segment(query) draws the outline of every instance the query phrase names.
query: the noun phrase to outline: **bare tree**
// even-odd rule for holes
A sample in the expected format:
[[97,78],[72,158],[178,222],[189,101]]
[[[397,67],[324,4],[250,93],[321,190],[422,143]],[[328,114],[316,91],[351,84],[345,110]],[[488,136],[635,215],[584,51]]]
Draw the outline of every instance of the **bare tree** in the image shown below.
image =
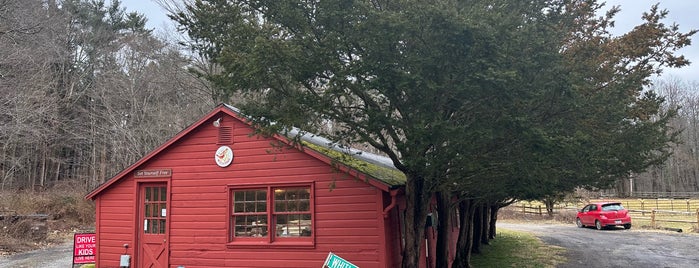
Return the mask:
[[205,93],[207,85],[186,70],[192,66],[192,60],[180,52],[176,46],[153,36],[152,31],[145,28],[145,17],[136,13],[127,13],[118,5],[105,6],[102,2],[81,0],[47,1],[0,0],[0,103],[0,189],[13,188],[42,189],[62,180],[78,180],[90,190],[185,127],[213,106],[213,100]]
[[[680,108],[678,115],[671,123],[674,129],[682,130],[680,137],[680,142],[673,146],[673,153],[663,165],[655,166],[646,172],[634,175],[634,192],[662,192],[666,193],[687,192],[694,192],[699,191],[699,156],[699,85],[696,81],[688,82],[675,77],[655,81],[653,89],[666,99],[666,109]],[[617,188],[625,193],[629,185],[625,183]]]

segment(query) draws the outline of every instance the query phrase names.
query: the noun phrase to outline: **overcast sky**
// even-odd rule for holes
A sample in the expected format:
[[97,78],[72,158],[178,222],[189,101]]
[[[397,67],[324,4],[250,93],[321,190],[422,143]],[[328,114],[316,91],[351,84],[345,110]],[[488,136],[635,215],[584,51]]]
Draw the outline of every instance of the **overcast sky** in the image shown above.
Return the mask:
[[[668,24],[677,23],[683,33],[693,29],[699,29],[699,2],[691,0],[607,0],[607,7],[616,6],[621,6],[621,11],[615,18],[615,27],[612,32],[617,35],[627,32],[637,25],[641,23],[641,16],[643,12],[649,10],[652,5],[660,2],[660,7],[669,11],[668,16],[664,22]],[[121,0],[122,4],[129,12],[134,11],[144,14],[149,18],[147,28],[156,28],[156,32],[162,29],[174,30],[174,28],[163,27],[167,24],[171,24],[164,11],[152,0]],[[679,69],[665,69],[663,73],[663,79],[672,76],[682,79],[686,81],[699,81],[699,33],[693,36],[693,45],[683,49],[679,52],[686,56],[692,63],[690,66]]]
[[[652,5],[659,3],[660,8],[670,11],[664,22],[668,24],[677,23],[681,32],[685,33],[693,29],[699,29],[699,2],[694,0],[607,0],[607,7],[616,6],[620,6],[621,11],[615,18],[615,27],[613,33],[617,35],[627,32],[642,22],[641,17],[642,13],[649,10]],[[699,33],[692,37],[692,45],[681,50],[678,52],[688,58],[692,63],[690,66],[679,69],[665,69],[663,73],[663,79],[672,76],[677,77],[687,81],[699,81]]]

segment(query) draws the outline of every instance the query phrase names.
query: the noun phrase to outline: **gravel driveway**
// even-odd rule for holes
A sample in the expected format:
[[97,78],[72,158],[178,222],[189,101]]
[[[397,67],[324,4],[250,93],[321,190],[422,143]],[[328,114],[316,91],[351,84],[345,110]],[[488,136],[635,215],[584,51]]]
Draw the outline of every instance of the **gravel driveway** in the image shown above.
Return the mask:
[[[596,268],[615,267],[658,268],[670,268],[699,267],[699,235],[668,232],[661,232],[631,229],[632,230],[617,229],[600,231],[589,228],[577,228],[574,224],[518,223],[498,222],[498,228],[529,232],[535,235],[548,244],[564,247],[567,251],[568,263],[559,265],[560,268],[598,267]],[[50,268],[69,267],[72,262],[71,257],[72,243],[68,243],[49,248],[0,258],[0,268],[21,267],[37,267]]]
[[8,256],[0,257],[0,268],[32,268],[36,267],[47,268],[62,268],[71,267],[72,261],[72,253],[73,245],[71,240],[71,242],[58,245],[43,249]]
[[621,229],[599,230],[591,228],[578,228],[572,223],[568,225],[561,224],[527,223],[523,224],[517,223],[499,223],[498,228],[529,232],[540,238],[544,243],[563,247],[567,249],[568,263],[559,265],[558,268],[601,267],[669,268],[699,267],[699,235],[691,234],[632,229],[628,230]]

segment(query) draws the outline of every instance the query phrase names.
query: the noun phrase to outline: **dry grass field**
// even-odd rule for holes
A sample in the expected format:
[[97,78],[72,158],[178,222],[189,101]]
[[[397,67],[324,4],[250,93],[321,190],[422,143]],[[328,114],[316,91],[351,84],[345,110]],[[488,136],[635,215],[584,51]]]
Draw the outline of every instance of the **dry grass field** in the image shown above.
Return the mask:
[[[84,199],[85,193],[74,189],[81,189],[77,185],[65,184],[46,191],[39,192],[25,191],[0,191],[0,256],[12,253],[27,251],[52,245],[71,239],[74,232],[94,229],[94,203]],[[46,215],[43,217],[35,217],[35,215]]]

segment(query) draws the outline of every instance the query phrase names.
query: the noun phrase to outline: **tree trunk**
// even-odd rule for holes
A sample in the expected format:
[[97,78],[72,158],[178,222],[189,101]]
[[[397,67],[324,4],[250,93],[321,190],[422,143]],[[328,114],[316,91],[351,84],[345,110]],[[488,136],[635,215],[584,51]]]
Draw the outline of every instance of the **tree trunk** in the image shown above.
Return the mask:
[[403,250],[402,263],[402,268],[410,268],[419,267],[420,249],[425,233],[425,226],[427,213],[430,197],[430,193],[424,192],[424,182],[423,178],[406,174],[407,178],[405,200],[406,198],[405,229],[405,246]]
[[482,206],[481,225],[481,231],[480,240],[481,244],[485,245],[489,245],[490,215],[490,207],[491,207],[488,203],[484,203]]
[[473,244],[473,221],[475,209],[474,205],[475,201],[471,199],[465,199],[467,200],[462,200],[458,203],[459,215],[459,236],[457,242],[456,255],[451,268],[469,268],[470,266],[471,249]]
[[452,216],[451,209],[451,199],[449,194],[442,192],[436,192],[438,223],[437,227],[436,256],[436,267],[449,267],[449,249],[451,242],[451,230],[452,226],[450,225]]
[[48,154],[47,145],[42,143],[41,154],[41,161],[40,165],[41,165],[39,177],[39,190],[43,190],[44,189],[46,185],[45,184],[47,173],[47,162]]
[[553,207],[555,203],[555,202],[554,198],[545,198],[544,201],[547,213],[548,216],[551,217],[553,216]]
[[484,214],[484,204],[477,204],[474,211],[472,223],[473,225],[473,242],[471,250],[472,253],[481,253],[481,238],[483,234],[483,220],[482,218]]
[[494,240],[497,234],[496,231],[496,225],[498,214],[500,207],[498,203],[491,205],[490,212],[490,219],[489,238]]

